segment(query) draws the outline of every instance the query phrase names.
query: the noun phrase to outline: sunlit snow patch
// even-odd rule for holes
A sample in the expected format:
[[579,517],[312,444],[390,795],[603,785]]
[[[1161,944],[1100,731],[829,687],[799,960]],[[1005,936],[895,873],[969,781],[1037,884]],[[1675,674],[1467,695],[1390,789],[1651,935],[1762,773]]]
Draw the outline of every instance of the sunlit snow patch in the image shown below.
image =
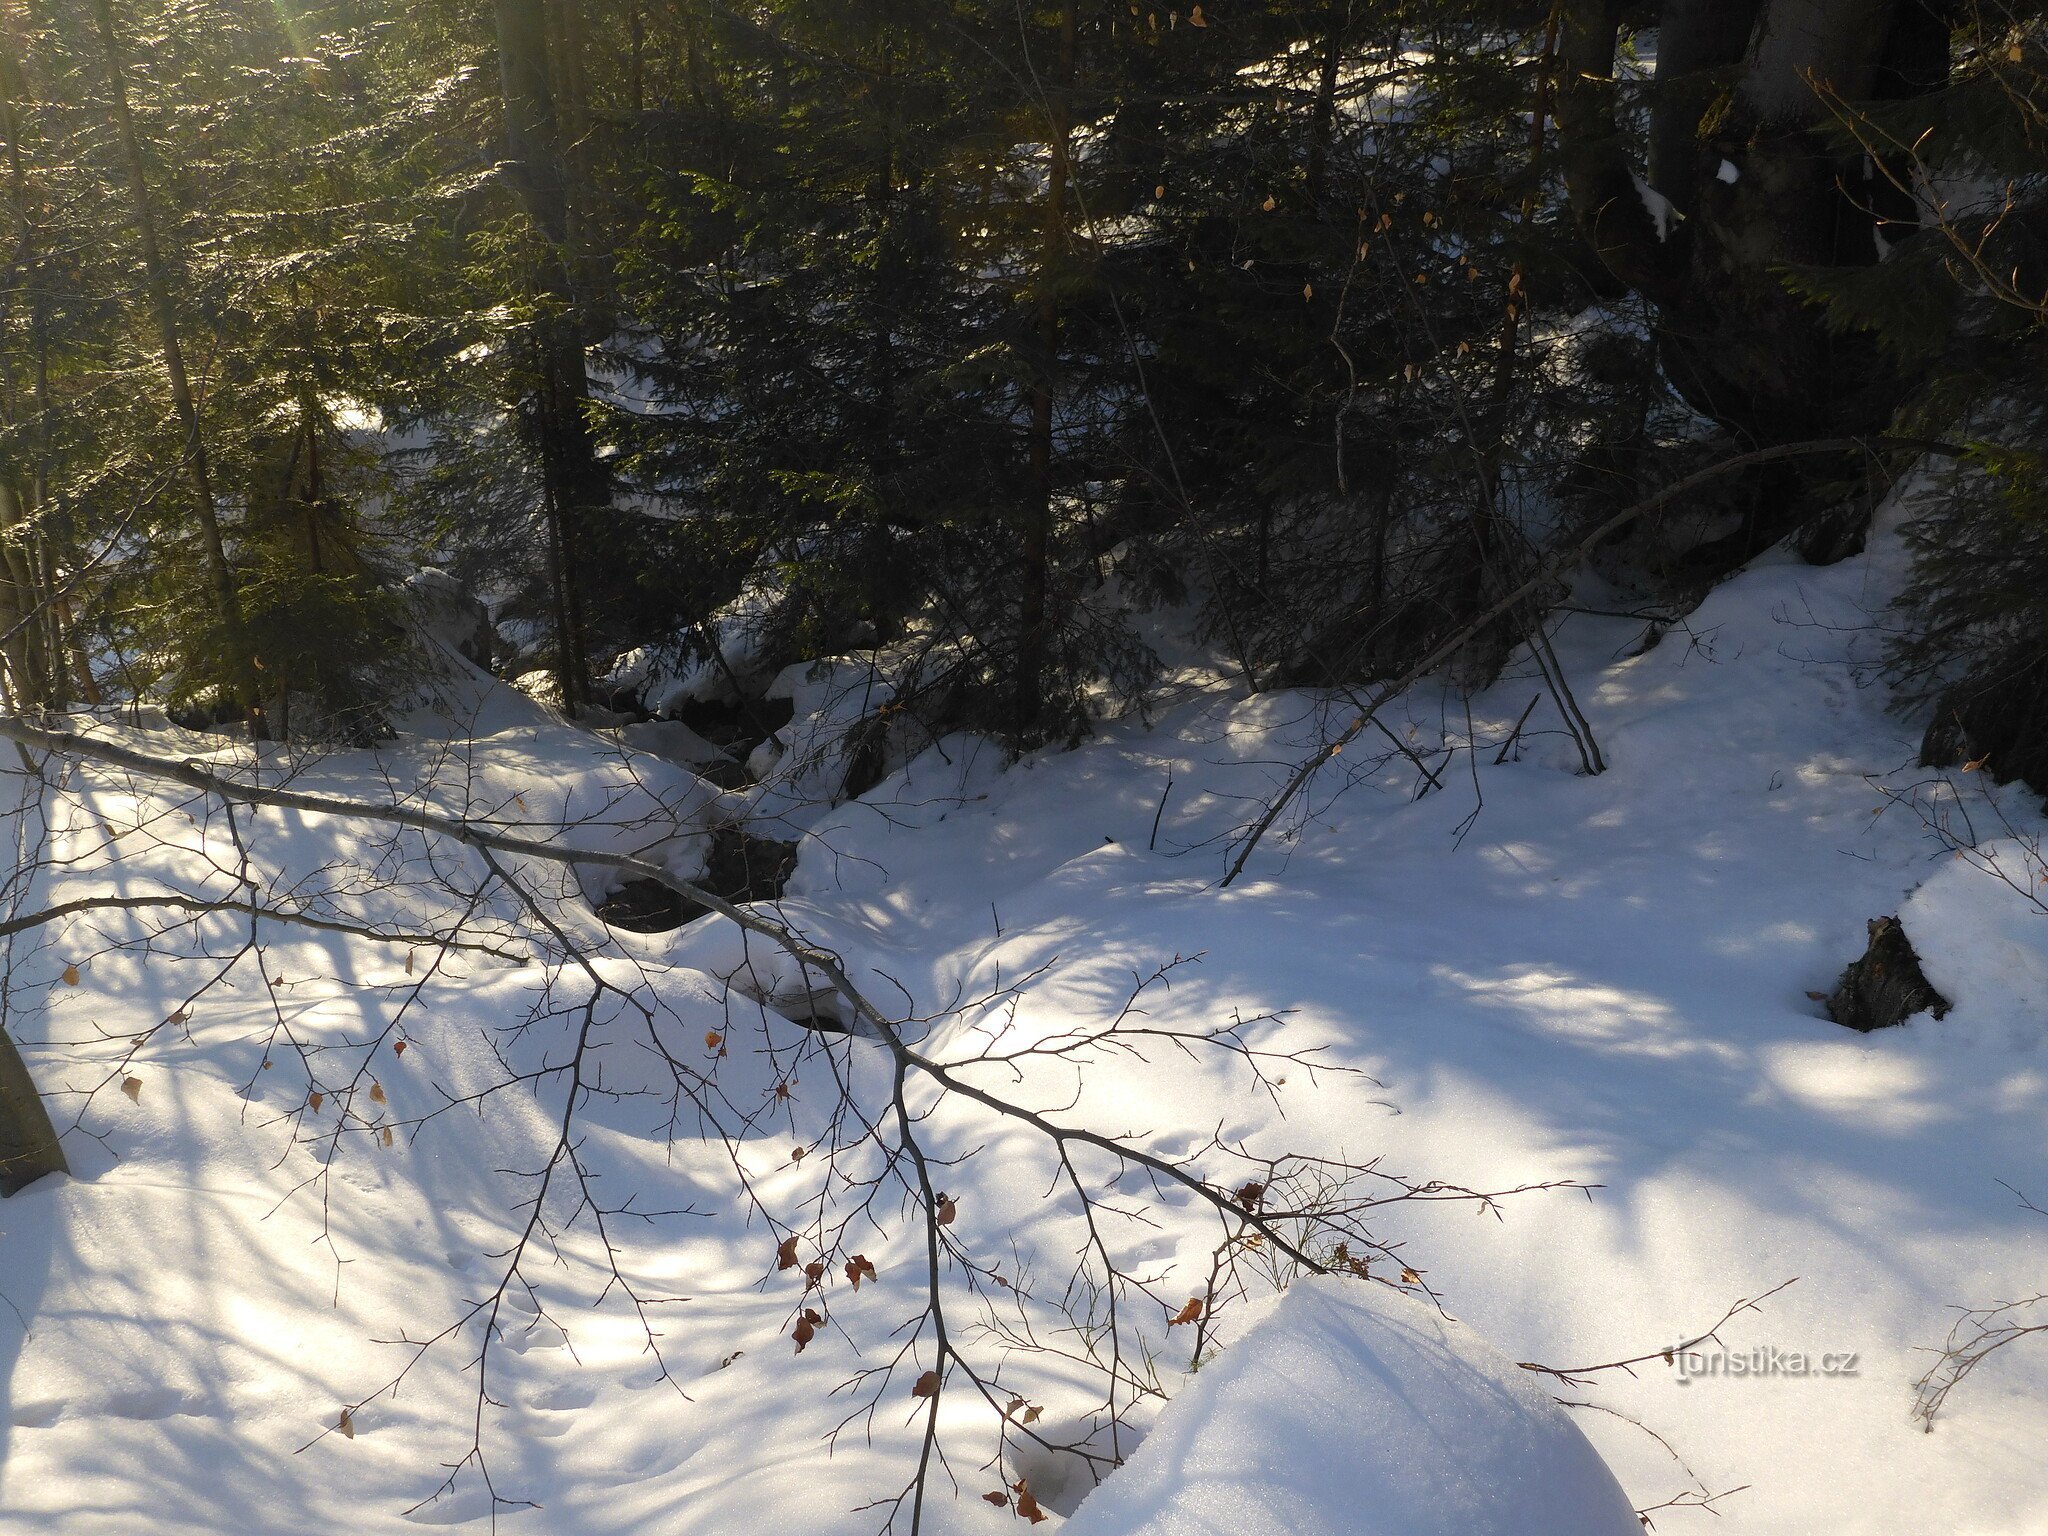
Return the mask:
[[1140,1449],[1081,1504],[1061,1536],[1301,1536],[1334,1531],[1353,1536],[1640,1536],[1641,1526],[1608,1467],[1549,1393],[1478,1336],[1423,1303],[1378,1286],[1322,1277],[1297,1282],[1270,1315],[1200,1371],[1164,1412]]

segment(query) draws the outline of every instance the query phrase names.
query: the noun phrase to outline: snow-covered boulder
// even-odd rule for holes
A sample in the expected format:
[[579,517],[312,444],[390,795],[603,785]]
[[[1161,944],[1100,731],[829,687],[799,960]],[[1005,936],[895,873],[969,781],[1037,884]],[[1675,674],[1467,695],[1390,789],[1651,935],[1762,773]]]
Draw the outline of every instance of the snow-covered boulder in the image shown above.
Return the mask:
[[1265,1319],[1200,1371],[1167,1408],[1134,1456],[1088,1496],[1067,1523],[1061,1536],[1624,1536],[1640,1536],[1641,1526],[1609,1468],[1542,1384],[1466,1328],[1413,1298],[1361,1282],[1318,1276],[1292,1285]]

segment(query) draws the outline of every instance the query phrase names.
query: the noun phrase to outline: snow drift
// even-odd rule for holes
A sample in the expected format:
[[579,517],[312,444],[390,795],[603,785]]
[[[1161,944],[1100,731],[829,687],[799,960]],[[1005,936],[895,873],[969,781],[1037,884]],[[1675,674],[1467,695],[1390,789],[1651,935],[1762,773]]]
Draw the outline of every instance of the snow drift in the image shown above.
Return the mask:
[[1064,1528],[1064,1536],[1298,1536],[1342,1532],[1349,1536],[1639,1536],[1641,1528],[1624,1493],[1598,1454],[1540,1383],[1473,1333],[1420,1301],[1371,1284],[1314,1276],[1293,1284],[1263,1321],[1199,1372],[1164,1412],[1138,1452],[1089,1496]]

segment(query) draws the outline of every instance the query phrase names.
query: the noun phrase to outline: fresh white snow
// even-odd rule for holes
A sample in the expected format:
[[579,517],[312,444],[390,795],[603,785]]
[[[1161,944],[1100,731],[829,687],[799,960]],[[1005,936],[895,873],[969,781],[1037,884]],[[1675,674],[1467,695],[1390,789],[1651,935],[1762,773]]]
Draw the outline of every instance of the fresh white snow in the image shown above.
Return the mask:
[[[1513,1197],[1494,1220],[1458,1206],[1395,1207],[1379,1223],[1458,1321],[1297,1289],[1296,1328],[1240,1336],[1255,1304],[1224,1312],[1225,1349],[1189,1379],[1190,1330],[1142,1320],[1178,1409],[1077,1519],[1087,1533],[1180,1530],[1165,1448],[1213,1445],[1278,1371],[1305,1379],[1300,1428],[1269,1458],[1204,1459],[1217,1509],[1302,1509],[1276,1529],[1452,1530],[1441,1523],[1317,1526],[1305,1512],[1437,1488],[1494,1498],[1475,1462],[1492,1432],[1474,1410],[1436,1457],[1414,1424],[1503,1378],[1496,1358],[1589,1365],[1661,1349],[1787,1278],[1798,1281],[1722,1331],[1728,1349],[1855,1353],[1854,1375],[1680,1378],[1660,1361],[1556,1391],[1636,1506],[1741,1487],[1709,1513],[1659,1510],[1659,1531],[2025,1536],[2048,1528],[2048,1347],[2014,1346],[1959,1390],[1931,1434],[1910,1421],[1913,1387],[1957,1306],[2038,1293],[2048,1267],[2048,1230],[2005,1186],[2048,1196],[2048,1054],[2042,1047],[2048,916],[1937,841],[1895,796],[1928,777],[1868,667],[1902,556],[1894,537],[1828,570],[1767,558],[1639,655],[1640,622],[1573,616],[1557,647],[1613,769],[1585,778],[1544,700],[1516,761],[1492,758],[1539,683],[1514,674],[1472,702],[1481,811],[1464,753],[1420,801],[1407,763],[1365,771],[1341,757],[1227,891],[1223,840],[1317,736],[1325,707],[1299,694],[1248,697],[1190,666],[1152,712],[1006,770],[994,748],[952,737],[857,802],[812,818],[782,915],[842,954],[872,993],[923,1015],[1024,980],[1015,996],[933,1022],[924,1046],[945,1055],[1045,1040],[1116,1010],[1137,974],[1200,953],[1145,996],[1150,1023],[1191,1028],[1274,1012],[1256,1039],[1357,1070],[1260,1093],[1226,1063],[1105,1058],[1079,1076],[1044,1066],[1014,1091],[1173,1152],[1223,1139],[1384,1161],[1391,1171],[1491,1188],[1569,1178],[1598,1188]],[[68,1178],[41,1181],[0,1208],[0,1534],[401,1532],[490,1514],[474,1468],[419,1510],[471,1443],[477,1337],[449,1340],[336,1433],[338,1408],[372,1393],[491,1284],[526,1218],[521,1203],[559,1136],[562,1061],[590,984],[581,972],[321,935],[266,929],[267,958],[206,986],[247,933],[239,919],[209,919],[210,963],[179,933],[148,956],[118,945],[162,921],[113,914],[19,939],[18,1037],[62,1120],[96,1087]],[[799,1356],[788,1337],[801,1286],[774,1268],[775,1237],[737,1197],[743,1168],[777,1220],[795,1220],[819,1170],[789,1157],[828,1095],[813,1037],[720,984],[791,1007],[805,980],[720,919],[618,939],[601,973],[666,1001],[654,1026],[605,999],[587,1021],[605,1091],[582,1118],[580,1150],[610,1207],[620,1269],[652,1306],[660,1362],[586,1225],[536,1254],[491,1356],[485,1440],[507,1533],[872,1533],[917,1450],[907,1385],[829,1445],[852,1405],[838,1388],[916,1307],[922,1236],[893,1216],[867,1240],[878,1283],[830,1291],[830,1326]],[[487,741],[450,751],[425,713],[393,748],[306,765],[305,786],[370,798],[413,793],[540,831],[594,814],[579,847],[643,848],[683,869],[732,800],[496,688],[478,702]],[[186,823],[184,792],[135,794],[112,773],[73,769],[46,802],[53,873],[23,908],[98,890],[231,890],[235,861],[222,823]],[[1055,1277],[1074,1252],[1077,1218],[1030,1139],[949,1098],[924,1122],[976,1253]],[[1835,1027],[1812,1000],[1862,948],[1866,919],[1899,911],[1954,1011],[1866,1038]],[[758,1111],[809,1041],[795,1103],[720,1140],[668,1115],[645,1030],[685,1051],[716,1030],[701,1066],[731,1105]],[[1165,1194],[1115,1236],[1176,1297],[1200,1288],[1215,1222]],[[1600,1520],[1597,1470],[1521,1375],[1503,1445]],[[323,816],[261,812],[259,845],[311,891],[343,882],[364,830]],[[936,1485],[935,1531],[1004,1529],[970,1402],[947,1395],[958,1451]],[[307,1108],[305,1062],[378,1082],[394,1141]],[[429,848],[411,834],[347,899],[394,919],[427,890]],[[1085,1401],[1074,1376],[1021,1359],[1018,1389],[1070,1420]],[[1427,688],[1388,720],[1434,749],[1447,695]],[[1957,775],[1966,796],[1995,796],[2017,838],[2041,833],[2034,800]],[[602,939],[575,882],[545,875],[567,931]],[[1033,1472],[1056,1521],[1087,1492]],[[1310,1407],[1356,1374],[1356,1417]],[[220,750],[197,737],[138,731],[158,751]],[[842,1048],[868,1091],[880,1074],[859,1041]],[[1399,1357],[1413,1401],[1368,1369]],[[492,897],[509,944],[532,923]]]
[[1064,1529],[1072,1536],[1285,1536],[1342,1531],[1361,1536],[1640,1536],[1641,1527],[1614,1477],[1563,1409],[1532,1377],[1467,1330],[1420,1301],[1336,1277],[1309,1277],[1284,1292],[1268,1317],[1192,1379],[1128,1463],[1086,1498]]

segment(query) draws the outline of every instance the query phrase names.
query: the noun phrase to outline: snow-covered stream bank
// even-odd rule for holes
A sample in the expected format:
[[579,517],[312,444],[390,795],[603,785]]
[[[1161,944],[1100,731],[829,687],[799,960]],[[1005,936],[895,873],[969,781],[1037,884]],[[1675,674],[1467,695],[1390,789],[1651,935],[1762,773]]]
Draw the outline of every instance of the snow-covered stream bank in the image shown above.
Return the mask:
[[[1639,622],[1573,617],[1558,646],[1612,769],[1586,778],[1560,736],[1534,733],[1517,761],[1478,755],[1479,817],[1465,757],[1419,802],[1406,763],[1336,795],[1330,782],[1226,891],[1222,840],[1315,736],[1317,712],[1301,695],[1246,696],[1190,672],[1153,716],[1004,770],[995,750],[957,739],[812,826],[781,912],[911,1015],[1030,977],[1011,998],[936,1026],[930,1048],[1041,1040],[1115,1012],[1138,975],[1198,953],[1144,998],[1153,1025],[1190,1028],[1271,1013],[1260,1043],[1354,1069],[1258,1091],[1227,1064],[1109,1059],[1050,1097],[1065,1115],[1181,1152],[1212,1138],[1349,1157],[1484,1189],[1570,1179],[1598,1188],[1514,1196],[1493,1220],[1460,1205],[1399,1207],[1377,1222],[1458,1318],[1510,1359],[1574,1366],[1641,1354],[1703,1329],[1738,1299],[1798,1280],[1723,1330],[1727,1349],[1855,1356],[1851,1371],[1686,1379],[1660,1363],[1560,1393],[1635,1505],[1748,1485],[1708,1513],[1660,1510],[1660,1531],[2020,1536],[2048,1528],[2048,1345],[2016,1344],[1959,1390],[1930,1434],[1909,1419],[1914,1387],[1955,1306],[2033,1295],[2048,1285],[2048,1226],[2005,1186],[2048,1198],[2048,917],[1954,857],[1882,791],[1912,783],[1915,735],[1865,673],[1898,553],[1887,541],[1827,570],[1766,561],[1641,655]],[[466,953],[427,975],[430,953],[338,935],[269,932],[268,984],[247,966],[116,1069],[106,1044],[176,1015],[210,970],[107,947],[142,920],[107,916],[46,931],[29,971],[51,990],[18,1032],[45,1088],[109,1087],[68,1146],[75,1170],[0,1207],[0,1532],[392,1532],[489,1513],[476,1471],[418,1510],[471,1442],[474,1341],[451,1340],[335,1433],[338,1408],[375,1390],[483,1289],[525,1220],[516,1170],[543,1165],[560,1127],[552,1082],[406,1124],[493,1083],[573,1027],[579,976]],[[492,1359],[486,1445],[508,1532],[862,1533],[878,1528],[916,1450],[908,1390],[827,1446],[851,1406],[839,1387],[913,1307],[921,1230],[867,1247],[880,1281],[832,1295],[833,1321],[800,1356],[787,1338],[798,1293],[736,1195],[742,1168],[770,1203],[808,1190],[787,1130],[763,1125],[734,1149],[665,1120],[644,1048],[608,1013],[595,1025],[606,1077],[581,1129],[606,1204],[651,1213],[613,1222],[621,1269],[655,1308],[667,1381],[633,1309],[603,1290],[600,1249],[582,1229],[537,1261]],[[734,1103],[760,1104],[803,1032],[778,1018],[739,1019],[717,978],[775,963],[717,918],[620,943],[615,974],[659,987],[680,1021],[730,1042],[702,1064]],[[966,1241],[990,1260],[1051,1273],[1071,1260],[1073,1215],[1021,1146],[952,1108],[928,1121]],[[505,696],[477,753],[492,779],[472,797],[546,824],[609,805],[623,846],[648,846],[661,809],[603,784],[606,745]],[[77,771],[47,810],[60,865],[27,900],[217,879],[221,843],[107,861],[110,829],[178,817],[98,771]],[[1838,1028],[1812,1000],[1861,949],[1866,919],[1900,911],[1952,1012],[1865,1038]],[[295,1137],[313,1123],[280,1023],[305,1044],[406,1040],[364,1060],[402,1134],[353,1136],[328,1179]],[[1169,1293],[1200,1289],[1215,1221],[1162,1198],[1140,1257]],[[459,763],[423,740],[318,764],[307,782],[366,796],[430,760],[443,783]],[[268,812],[270,834],[307,875],[359,855],[360,828]],[[964,1449],[938,1487],[935,1530],[998,1529],[991,1478]],[[1502,741],[1537,685],[1508,680],[1473,702],[1477,735]],[[1188,1368],[1188,1335],[1149,1321],[1167,1386]],[[564,1018],[510,1039],[494,1034],[552,995]],[[369,876],[362,900],[405,910],[395,865]],[[700,790],[679,772],[655,798],[688,814]],[[1999,796],[2021,832],[2042,828],[2032,800]],[[1441,698],[1411,703],[1430,741]]]

